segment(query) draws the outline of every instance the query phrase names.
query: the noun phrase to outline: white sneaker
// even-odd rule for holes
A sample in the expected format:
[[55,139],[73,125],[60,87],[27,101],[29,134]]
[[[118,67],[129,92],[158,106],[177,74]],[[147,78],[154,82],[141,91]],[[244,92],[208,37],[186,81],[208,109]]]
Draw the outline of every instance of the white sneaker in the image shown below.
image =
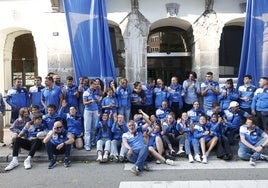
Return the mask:
[[174,166],[174,161],[169,159],[166,159],[165,163],[166,161],[166,164],[173,166]]
[[29,160],[28,158],[24,160],[24,165],[25,169],[30,169],[31,168],[30,159]]
[[97,156],[99,157],[95,160],[98,162],[101,162],[102,160],[102,156],[100,155]]
[[156,164],[161,164],[161,161],[160,160],[156,160]]
[[18,166],[19,166],[19,164],[17,160],[12,160],[9,164],[5,169],[5,171],[8,171],[13,169]]
[[205,164],[207,163],[207,157],[208,156],[204,155],[202,157],[202,163]]
[[201,159],[198,153],[197,156],[196,154],[194,158],[197,162],[201,162]]
[[249,163],[251,166],[256,166],[256,159],[252,158],[250,158]]
[[103,162],[107,162],[108,160],[108,155],[106,154],[104,154],[103,158]]
[[194,161],[193,157],[190,153],[188,156],[188,158],[190,163],[193,163]]

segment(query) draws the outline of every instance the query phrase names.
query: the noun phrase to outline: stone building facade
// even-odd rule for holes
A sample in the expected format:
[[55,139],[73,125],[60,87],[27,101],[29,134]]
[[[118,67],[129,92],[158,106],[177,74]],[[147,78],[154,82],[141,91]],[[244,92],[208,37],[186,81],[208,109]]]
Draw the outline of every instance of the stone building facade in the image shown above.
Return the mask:
[[[131,83],[138,80],[146,81],[148,77],[162,77],[169,80],[171,75],[183,76],[187,71],[192,70],[196,71],[199,80],[203,80],[204,76],[207,71],[212,71],[216,80],[221,76],[235,76],[234,70],[237,70],[237,66],[233,67],[220,62],[222,37],[223,32],[225,27],[239,27],[243,28],[245,15],[245,0],[227,0],[223,1],[205,0],[106,0],[107,12],[107,18],[109,23],[113,53],[118,77],[127,77]],[[12,79],[17,76],[22,76],[24,79],[24,84],[28,86],[32,84],[32,77],[38,75],[44,77],[49,72],[56,72],[61,75],[64,82],[66,75],[73,75],[74,72],[72,64],[71,52],[65,16],[63,11],[62,0],[2,0],[0,3],[0,14],[1,18],[0,27],[0,91],[5,95],[6,91],[12,86]],[[153,33],[160,33],[165,34],[166,30],[175,30],[181,33],[182,44],[186,46],[184,50],[163,49],[163,51],[158,51],[157,47],[152,49],[156,51],[150,51],[149,40]]]

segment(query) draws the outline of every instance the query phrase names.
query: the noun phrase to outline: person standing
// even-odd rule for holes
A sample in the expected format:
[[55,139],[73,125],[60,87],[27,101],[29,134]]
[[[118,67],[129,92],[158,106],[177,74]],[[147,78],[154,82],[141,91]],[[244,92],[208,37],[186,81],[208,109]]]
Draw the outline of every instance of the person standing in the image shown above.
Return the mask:
[[207,72],[206,77],[206,81],[204,81],[201,85],[201,96],[203,96],[203,108],[205,113],[209,110],[213,109],[212,108],[212,104],[217,101],[217,96],[219,92],[219,83],[213,80],[213,73],[211,72]]
[[2,94],[0,92],[0,146],[6,146],[6,144],[4,142],[4,121],[3,117],[4,117],[6,112],[6,108],[3,98]]
[[45,79],[45,86],[46,86],[42,91],[41,98],[41,102],[44,108],[46,113],[47,113],[48,108],[47,110],[48,105],[52,104],[55,105],[56,109],[56,113],[59,110],[62,104],[63,96],[62,91],[60,87],[54,84],[53,79],[52,77],[48,76]]
[[66,105],[67,105],[65,109],[66,109],[65,113],[68,113],[71,106],[75,107],[77,110],[79,106],[78,99],[79,98],[78,85],[77,87],[74,83],[74,80],[72,76],[68,76],[66,77],[67,83],[66,87],[65,85],[64,88],[64,93]]
[[29,96],[28,92],[26,88],[22,87],[22,79],[20,78],[15,78],[14,81],[14,85],[12,88],[8,90],[6,98],[6,102],[11,106],[11,118],[10,123],[13,123],[19,116],[19,110],[24,107],[29,107]]
[[35,85],[31,87],[30,87],[29,91],[30,99],[30,103],[31,107],[36,105],[37,106],[39,107],[39,111],[42,112],[44,112],[44,108],[41,102],[41,91],[46,87],[42,85],[42,77],[38,76],[36,76],[34,82],[35,80]]
[[193,103],[196,101],[198,101],[198,96],[200,93],[200,89],[201,91],[199,80],[198,82],[196,73],[191,71],[189,74],[188,79],[183,82],[183,88],[185,92],[184,99],[184,110],[185,112],[190,110],[193,106]]
[[239,94],[239,100],[240,108],[245,111],[251,114],[251,106],[254,95],[254,93],[256,90],[257,89],[256,86],[251,84],[252,76],[250,75],[245,75],[244,78],[244,85],[240,86],[239,86],[238,90]]
[[252,115],[257,115],[261,123],[260,126],[267,134],[268,132],[268,77],[262,77],[261,79],[260,77],[259,84],[260,88],[258,88],[254,94],[254,95],[251,107],[252,113]]
[[120,86],[117,88],[116,93],[118,101],[118,114],[123,114],[125,118],[126,121],[129,121],[130,117],[131,103],[131,97],[132,89],[130,85],[128,84],[128,80],[125,78],[124,78],[120,80]]

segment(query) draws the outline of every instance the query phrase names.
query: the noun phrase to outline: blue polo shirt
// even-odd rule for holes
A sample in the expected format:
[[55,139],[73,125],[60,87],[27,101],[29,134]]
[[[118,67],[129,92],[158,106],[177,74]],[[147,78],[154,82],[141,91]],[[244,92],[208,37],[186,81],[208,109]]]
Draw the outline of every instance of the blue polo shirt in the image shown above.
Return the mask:
[[62,92],[61,87],[55,85],[54,84],[52,88],[49,88],[47,87],[42,90],[42,94],[41,96],[43,101],[45,102],[46,106],[50,105],[48,104],[54,104],[56,106],[56,110],[57,112],[60,107],[60,97],[62,96]]
[[66,94],[65,98],[68,105],[68,107],[69,107],[73,106],[77,108],[78,106],[78,97],[74,95],[75,93],[76,91],[77,93],[78,87],[75,85],[71,85],[73,86],[66,86]]
[[42,91],[45,87],[43,85],[39,86],[35,86],[37,85],[30,87],[29,92],[31,99],[32,106],[35,105],[39,106],[39,108],[40,112],[44,108],[41,102],[41,99]]

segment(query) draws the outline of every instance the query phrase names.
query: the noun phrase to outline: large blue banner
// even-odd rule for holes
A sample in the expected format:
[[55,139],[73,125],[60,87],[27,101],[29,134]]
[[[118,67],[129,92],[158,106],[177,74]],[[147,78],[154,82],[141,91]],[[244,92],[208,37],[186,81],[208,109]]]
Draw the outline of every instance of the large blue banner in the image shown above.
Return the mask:
[[239,73],[238,80],[238,86],[243,85],[243,77],[245,74],[249,74],[253,76],[252,83],[258,86],[259,77],[268,76],[268,0],[248,0],[247,2],[246,17],[244,31],[243,43],[241,56]]
[[70,40],[71,45],[73,62],[76,80],[77,82],[81,76],[86,76],[92,78],[99,78],[108,80],[111,79],[115,79],[116,76],[112,52],[108,25],[106,9],[105,0],[64,0],[64,5]]

